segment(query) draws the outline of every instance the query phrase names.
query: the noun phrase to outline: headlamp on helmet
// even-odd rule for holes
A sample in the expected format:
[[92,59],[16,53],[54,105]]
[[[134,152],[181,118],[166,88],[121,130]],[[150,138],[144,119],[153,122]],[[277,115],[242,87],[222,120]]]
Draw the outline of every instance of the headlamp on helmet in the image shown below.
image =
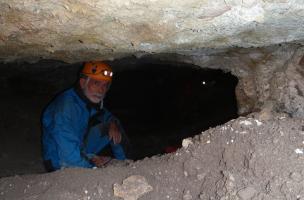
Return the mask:
[[82,74],[86,76],[96,80],[107,81],[111,82],[112,80],[113,72],[110,66],[107,64],[103,62],[99,61],[91,61],[85,63],[81,73]]

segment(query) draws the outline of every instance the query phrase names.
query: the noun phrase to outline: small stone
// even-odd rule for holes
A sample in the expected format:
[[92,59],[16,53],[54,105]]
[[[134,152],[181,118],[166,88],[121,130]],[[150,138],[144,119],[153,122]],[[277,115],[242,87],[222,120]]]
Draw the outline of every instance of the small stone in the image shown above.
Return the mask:
[[113,188],[114,192],[114,196],[120,197],[124,199],[125,200],[136,200],[145,194],[152,191],[153,189],[153,187],[147,183],[145,177],[137,175],[134,175],[129,177],[124,180],[122,185],[120,185],[117,183],[115,183]]
[[99,195],[102,196],[103,192],[103,190],[101,186],[100,185],[97,189]]
[[192,140],[190,139],[192,138],[187,138],[182,141],[182,145],[184,148],[188,148],[189,145],[193,144]]
[[299,182],[303,180],[303,179],[301,174],[296,172],[292,172],[289,177],[293,180]]
[[238,197],[239,195],[240,199],[245,200],[249,200],[255,195],[256,191],[253,187],[247,187],[243,189],[238,192]]
[[205,178],[206,174],[204,172],[203,174],[199,174],[197,175],[197,179],[201,181],[202,180]]
[[240,124],[243,124],[247,126],[252,125],[252,123],[250,121],[246,120],[242,121],[241,120]]
[[262,122],[258,121],[260,120],[255,120],[256,124],[257,122],[257,126],[263,125],[262,124]]
[[191,200],[192,199],[192,195],[191,195],[189,190],[185,192],[183,196],[183,200]]
[[295,149],[295,153],[298,154],[303,154],[303,149]]
[[207,199],[205,194],[203,193],[202,192],[199,196],[200,199],[203,200]]
[[187,177],[188,176],[188,172],[186,171],[184,171],[184,176]]

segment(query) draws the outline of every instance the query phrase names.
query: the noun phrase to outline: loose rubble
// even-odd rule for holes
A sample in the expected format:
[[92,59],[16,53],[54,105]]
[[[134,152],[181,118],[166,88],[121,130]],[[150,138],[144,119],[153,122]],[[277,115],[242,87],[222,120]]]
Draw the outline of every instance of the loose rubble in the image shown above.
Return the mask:
[[88,169],[67,169],[48,174],[19,176],[0,179],[0,199],[8,200],[13,199],[25,199],[29,200],[40,199],[84,199],[88,200],[99,199],[129,200],[168,199],[172,200],[179,199],[187,200],[198,199],[241,200],[304,199],[304,158],[303,154],[304,144],[303,126],[304,120],[299,118],[290,118],[281,114],[273,115],[270,119],[262,120],[255,113],[247,117],[242,117],[230,121],[223,125],[208,130],[192,138],[187,138],[184,142],[183,148],[174,153],[145,159],[141,161],[116,164],[105,168],[92,170]]
[[135,175],[133,175],[124,180],[122,185],[115,183],[113,189],[114,187],[114,196],[120,197],[124,199],[125,200],[136,200],[145,194],[149,192],[153,191],[153,187],[148,184],[146,180],[143,176]]

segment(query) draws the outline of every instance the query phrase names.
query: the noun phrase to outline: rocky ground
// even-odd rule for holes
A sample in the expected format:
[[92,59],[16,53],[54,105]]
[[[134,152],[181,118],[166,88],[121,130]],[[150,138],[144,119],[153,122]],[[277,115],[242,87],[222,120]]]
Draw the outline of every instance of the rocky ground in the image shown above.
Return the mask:
[[304,119],[289,118],[283,114],[256,113],[230,121],[223,125],[208,130],[194,137],[183,140],[183,147],[174,153],[134,162],[116,163],[101,169],[66,169],[52,173],[9,177],[0,179],[0,199],[25,199],[29,200],[40,199],[123,199],[128,200],[143,199],[181,199],[185,200],[196,199],[218,199],[222,200],[229,199],[241,200],[250,199],[256,200],[265,199],[304,199]]

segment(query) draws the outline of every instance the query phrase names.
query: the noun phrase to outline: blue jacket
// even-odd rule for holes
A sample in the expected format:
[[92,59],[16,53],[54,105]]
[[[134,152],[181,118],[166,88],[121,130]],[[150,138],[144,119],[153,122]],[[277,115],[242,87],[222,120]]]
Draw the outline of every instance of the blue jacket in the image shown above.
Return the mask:
[[42,116],[42,124],[43,134],[42,139],[44,161],[50,161],[55,170],[66,167],[84,167],[89,168],[94,166],[88,161],[93,155],[101,151],[106,146],[110,144],[114,155],[117,159],[122,160],[126,158],[122,147],[120,144],[114,144],[111,139],[109,141],[108,133],[102,130],[100,126],[106,126],[110,121],[115,119],[111,113],[105,109],[102,109],[102,115],[98,116],[101,123],[91,127],[86,140],[84,138],[88,128],[88,124],[90,117],[97,113],[97,109],[94,108],[88,109],[87,104],[83,98],[82,99],[73,87],[72,89],[67,90],[55,98],[48,106],[45,110]]

